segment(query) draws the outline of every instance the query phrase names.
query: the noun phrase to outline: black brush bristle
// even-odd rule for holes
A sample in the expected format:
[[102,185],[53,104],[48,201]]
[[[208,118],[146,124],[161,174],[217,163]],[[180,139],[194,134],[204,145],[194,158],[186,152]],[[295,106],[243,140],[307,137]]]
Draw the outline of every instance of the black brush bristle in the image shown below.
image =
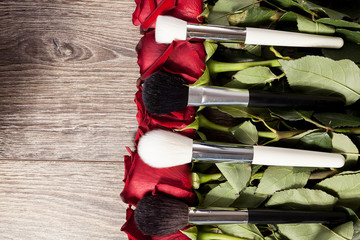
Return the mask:
[[156,114],[165,114],[179,110],[184,108],[187,106],[188,100],[189,89],[184,79],[178,75],[172,74],[166,72],[160,71],[149,76],[144,82],[142,96],[144,104],[148,112]]
[[135,222],[137,226],[142,233],[146,235],[155,236],[163,236],[171,234],[183,228],[188,225],[188,212],[189,212],[187,204],[181,201],[176,199],[163,196],[147,196],[140,200],[135,210]]

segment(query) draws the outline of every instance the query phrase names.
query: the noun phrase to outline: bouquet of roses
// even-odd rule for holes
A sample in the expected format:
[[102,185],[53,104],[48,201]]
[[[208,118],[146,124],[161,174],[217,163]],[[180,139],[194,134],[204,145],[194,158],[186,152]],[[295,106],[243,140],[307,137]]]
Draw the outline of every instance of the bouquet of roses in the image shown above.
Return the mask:
[[[358,161],[360,141],[360,53],[360,14],[355,1],[341,1],[260,0],[176,1],[136,1],[137,7],[133,15],[134,23],[140,26],[144,34],[137,47],[138,59],[141,75],[135,100],[137,104],[139,128],[136,139],[136,146],[143,135],[155,129],[164,129],[196,140],[223,142],[244,146],[258,146],[299,149],[342,154],[345,159],[344,167],[338,168],[250,165],[250,163],[204,163],[198,162],[166,168],[155,168],[145,164],[136,151],[129,151],[132,156],[125,156],[125,186],[121,196],[124,202],[129,204],[127,223],[122,228],[131,239],[334,239],[360,239],[360,221],[357,215],[360,207],[360,170]],[[265,209],[334,212],[344,212],[347,216],[346,220],[337,224],[315,223],[301,223],[283,224],[261,223],[190,225],[173,234],[157,237],[144,235],[134,223],[134,209],[140,200],[149,195],[165,195],[180,200],[190,206],[198,208]],[[156,72],[164,72],[181,77],[187,86],[196,87],[210,86],[276,94],[301,94],[326,97],[330,96],[341,98],[345,105],[341,107],[329,106],[304,109],[296,107],[290,108],[280,108],[276,106],[253,107],[237,105],[203,107],[197,108],[190,106],[165,114],[158,115],[150,113],[143,103],[143,83]],[[159,15],[168,15],[184,20],[189,24],[207,24],[230,27],[247,27],[340,37],[345,41],[340,49],[254,45],[216,39],[199,40],[195,38],[159,45],[155,40],[155,21]],[[170,224],[164,221],[163,225]]]

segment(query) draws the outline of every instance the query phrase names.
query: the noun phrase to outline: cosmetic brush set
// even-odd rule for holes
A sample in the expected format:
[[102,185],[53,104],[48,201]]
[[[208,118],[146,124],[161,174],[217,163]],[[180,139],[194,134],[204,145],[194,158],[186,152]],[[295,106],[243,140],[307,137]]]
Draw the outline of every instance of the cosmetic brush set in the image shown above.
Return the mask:
[[[192,161],[217,163],[221,162],[244,163],[272,166],[285,166],[327,168],[341,168],[345,164],[345,159],[341,154],[267,146],[241,146],[234,144],[200,141],[196,141],[180,134],[165,130],[155,129],[142,136],[138,144],[138,152],[142,160],[151,167],[158,168],[166,168],[191,163]],[[145,107],[149,113],[161,115],[184,109],[188,106],[211,106],[240,105],[246,107],[269,107],[313,109],[342,108],[345,104],[343,98],[330,96],[318,96],[286,93],[282,94],[244,89],[236,89],[220,87],[189,87],[181,76],[162,71],[151,74],[144,82],[142,95]],[[270,224],[295,223],[316,223],[333,224],[345,222],[347,218],[347,214],[343,212],[329,212],[257,209],[238,210],[224,209],[204,209],[190,208],[182,201],[164,196],[146,196],[138,204],[135,211],[135,221],[139,229],[146,235],[159,236],[171,234],[190,224],[202,225],[221,224],[253,223]],[[260,29],[188,24],[182,20],[167,16],[158,16],[156,24],[156,42],[161,43],[170,43],[174,40],[184,40],[191,38],[208,39],[226,41],[241,41],[247,44],[276,45],[287,46],[340,48],[343,44],[343,40],[338,37],[334,37]]]
[[[178,133],[161,129],[155,129],[147,132],[140,138],[137,147],[138,153],[144,163],[154,168],[170,168],[195,162],[200,163],[249,163],[253,165],[302,167],[309,168],[340,168],[344,166],[345,160],[343,154],[268,146],[253,146],[220,142],[202,141],[197,141]],[[185,79],[179,75],[160,70],[152,74],[144,80],[142,92],[142,99],[147,112],[156,115],[168,114],[184,109],[188,106],[236,106],[262,108],[304,109],[305,110],[343,109],[345,105],[344,98],[335,96],[325,96],[289,93],[277,93],[247,89],[240,89],[212,86],[201,87],[188,85]],[[190,224],[199,225],[238,224],[248,223],[261,224],[315,223],[328,224],[332,225],[347,222],[348,214],[341,211],[317,211],[262,209],[202,208],[191,207],[186,203],[176,198],[163,195],[144,196],[137,204],[134,215],[135,222],[138,228],[144,235],[155,236],[164,236],[177,232]],[[206,24],[192,24],[174,17],[161,15],[157,17],[155,28],[155,41],[160,44],[168,44],[178,40],[183,41],[191,39],[210,40],[225,42],[236,42],[255,45],[292,47],[329,48],[340,49],[344,43],[343,39],[339,37],[254,28],[248,27],[244,28]]]

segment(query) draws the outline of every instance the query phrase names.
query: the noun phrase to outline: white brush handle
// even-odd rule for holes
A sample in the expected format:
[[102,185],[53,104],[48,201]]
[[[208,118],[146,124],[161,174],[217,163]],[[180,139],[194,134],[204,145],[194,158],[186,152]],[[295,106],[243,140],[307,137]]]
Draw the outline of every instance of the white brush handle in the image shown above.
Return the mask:
[[256,28],[246,28],[246,35],[245,44],[261,45],[276,46],[301,47],[308,47],[331,48],[340,48],[343,46],[344,42],[342,38],[338,37],[320,35],[301,33],[273,30],[264,29]]
[[340,154],[313,151],[296,149],[274,147],[264,146],[253,146],[254,154],[252,164],[263,165],[285,166],[306,167],[316,167],[339,168],[344,165],[345,161],[344,157]]

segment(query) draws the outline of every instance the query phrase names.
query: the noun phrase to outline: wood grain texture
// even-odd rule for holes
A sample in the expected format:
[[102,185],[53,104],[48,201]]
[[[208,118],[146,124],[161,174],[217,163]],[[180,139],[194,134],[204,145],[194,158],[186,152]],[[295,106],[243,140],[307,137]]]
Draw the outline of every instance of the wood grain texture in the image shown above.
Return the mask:
[[137,110],[133,101],[136,90],[136,81],[139,76],[135,47],[140,38],[139,28],[132,25],[131,16],[135,8],[135,0],[21,0],[2,0],[0,4],[0,183],[0,239],[65,239],[128,239],[120,229],[125,220],[125,210],[127,206],[121,202],[119,195],[123,187],[123,155],[127,153],[124,146],[132,146],[135,133],[137,129],[136,114]]
[[132,25],[131,15],[135,8],[134,0],[83,0],[79,1],[65,0],[41,0],[8,1],[0,1],[0,158],[11,159],[63,159],[105,161],[122,161],[122,156],[126,153],[125,146],[132,146],[137,124],[135,116],[137,111],[133,100],[136,89],[135,84],[139,76],[135,47],[140,37],[139,28]]
[[1,240],[14,239],[18,240],[29,239],[49,240],[90,239],[127,239],[126,235],[119,230],[125,221],[125,205],[119,200],[119,193],[123,186],[121,174],[124,170],[121,162],[100,162],[54,161],[0,161],[0,236]]

